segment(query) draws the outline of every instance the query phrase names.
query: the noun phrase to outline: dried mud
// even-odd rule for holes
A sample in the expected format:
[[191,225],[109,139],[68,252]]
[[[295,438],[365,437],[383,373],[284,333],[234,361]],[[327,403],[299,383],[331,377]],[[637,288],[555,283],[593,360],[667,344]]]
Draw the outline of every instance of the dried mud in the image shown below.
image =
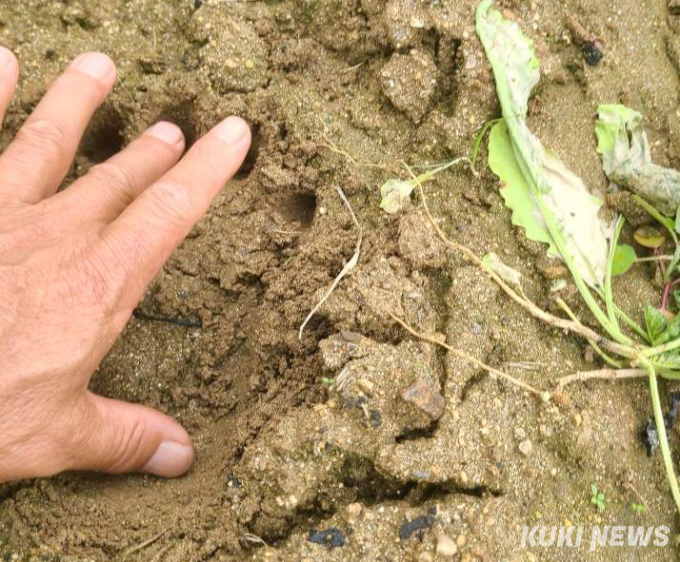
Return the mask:
[[[0,552],[6,560],[321,561],[421,561],[449,559],[434,550],[448,536],[460,560],[581,560],[587,553],[577,549],[522,550],[519,545],[523,525],[677,525],[660,458],[648,458],[638,436],[652,410],[645,381],[571,386],[560,404],[547,404],[482,372],[470,363],[407,334],[386,312],[396,311],[422,332],[442,334],[453,345],[536,386],[549,389],[560,375],[596,367],[581,341],[538,323],[506,298],[479,270],[438,243],[417,203],[395,217],[380,212],[379,184],[402,171],[396,160],[428,165],[468,153],[481,126],[499,114],[491,73],[473,29],[476,0],[304,0],[228,1],[79,0],[6,2],[0,4],[0,39],[20,57],[24,76],[1,137],[4,146],[67,62],[85,49],[109,52],[119,66],[120,80],[85,137],[70,180],[111,155],[158,118],[172,119],[182,127],[190,144],[227,114],[241,114],[252,126],[255,141],[245,166],[154,281],[122,337],[96,373],[92,388],[107,395],[156,407],[176,417],[191,432],[197,447],[197,466],[185,477],[171,482],[140,475],[117,477],[77,474],[0,486]],[[535,39],[544,74],[530,107],[531,127],[601,196],[607,187],[595,149],[593,118],[598,103],[621,101],[644,113],[655,162],[680,166],[679,78],[680,19],[672,1],[507,0],[500,5]],[[445,232],[480,255],[493,250],[525,275],[527,293],[544,308],[553,306],[550,284],[565,271],[511,225],[494,177],[481,165],[481,179],[462,168],[447,171],[426,187],[432,210]],[[335,188],[345,191],[365,234],[359,264],[298,338],[299,325],[353,253],[358,233]],[[629,311],[659,297],[651,268],[638,266],[614,290]],[[638,550],[602,549],[587,556],[592,560],[673,560],[678,552],[673,546]],[[578,44],[597,39],[606,55],[597,67],[586,64]],[[606,493],[606,510],[600,513],[590,503],[590,482]],[[560,294],[588,321],[572,286]],[[615,196],[609,203],[630,210],[624,196]],[[648,506],[642,515],[631,510],[632,502]]]

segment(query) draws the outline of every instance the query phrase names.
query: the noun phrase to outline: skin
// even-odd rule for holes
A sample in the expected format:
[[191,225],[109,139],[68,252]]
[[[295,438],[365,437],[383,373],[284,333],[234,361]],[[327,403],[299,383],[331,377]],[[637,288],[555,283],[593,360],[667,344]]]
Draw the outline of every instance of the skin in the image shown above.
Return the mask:
[[[103,102],[117,78],[113,61],[99,52],[79,56],[50,89],[0,159],[0,438],[0,482],[55,474],[65,470],[92,470],[113,473],[140,471],[171,478],[187,472],[195,458],[189,434],[171,418],[155,410],[98,396],[87,389],[90,377],[123,330],[147,285],[243,162],[251,141],[247,123],[236,117],[229,117],[198,141],[182,158],[185,143],[179,128],[169,123],[158,123],[124,149],[61,192],[56,191],[70,167],[82,134],[97,107]],[[19,63],[9,50],[0,47],[0,123],[14,93],[19,75]]]

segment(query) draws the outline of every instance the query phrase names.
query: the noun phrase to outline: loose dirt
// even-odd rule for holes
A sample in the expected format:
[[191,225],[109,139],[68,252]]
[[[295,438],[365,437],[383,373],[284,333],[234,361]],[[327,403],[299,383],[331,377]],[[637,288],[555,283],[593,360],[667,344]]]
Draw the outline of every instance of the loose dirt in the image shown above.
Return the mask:
[[[252,126],[254,142],[246,164],[154,281],[126,330],[93,379],[96,392],[162,409],[185,425],[196,442],[197,464],[186,477],[170,482],[139,475],[117,477],[77,474],[0,486],[0,553],[5,560],[282,561],[582,560],[585,549],[520,549],[524,525],[668,525],[677,532],[675,513],[660,458],[648,458],[639,436],[652,410],[645,380],[569,386],[559,404],[545,403],[437,347],[414,339],[389,317],[392,310],[421,332],[442,334],[448,343],[535,386],[552,389],[557,377],[600,366],[580,340],[540,324],[515,305],[472,264],[445,249],[435,237],[417,201],[398,216],[381,212],[379,184],[406,171],[394,163],[435,164],[469,153],[478,130],[499,113],[492,75],[474,31],[475,0],[269,0],[265,1],[28,0],[0,5],[0,41],[17,52],[24,73],[1,138],[4,147],[67,62],[85,50],[104,50],[117,61],[120,76],[114,92],[91,125],[69,180],[111,155],[161,117],[179,123],[191,143],[229,113],[242,115]],[[594,115],[598,103],[622,102],[644,113],[655,162],[680,167],[679,79],[680,19],[675,1],[506,0],[499,5],[535,40],[544,75],[530,106],[530,127],[597,193],[605,197],[607,186],[595,148]],[[478,179],[465,168],[453,168],[425,186],[433,213],[447,234],[481,256],[492,250],[525,275],[527,295],[542,306],[554,309],[551,284],[566,271],[514,228],[483,157]],[[360,262],[297,339],[300,324],[353,253],[358,232],[335,189],[343,188],[365,232]],[[651,266],[637,266],[615,289],[628,310],[660,297]],[[677,554],[673,545],[663,548],[597,550],[588,560],[673,560]],[[605,57],[595,67],[586,64],[580,43],[597,40]],[[590,504],[592,482],[607,495],[604,512]],[[588,321],[570,284],[558,293]],[[615,195],[607,201],[636,218],[625,195]],[[675,433],[670,446],[680,451]]]

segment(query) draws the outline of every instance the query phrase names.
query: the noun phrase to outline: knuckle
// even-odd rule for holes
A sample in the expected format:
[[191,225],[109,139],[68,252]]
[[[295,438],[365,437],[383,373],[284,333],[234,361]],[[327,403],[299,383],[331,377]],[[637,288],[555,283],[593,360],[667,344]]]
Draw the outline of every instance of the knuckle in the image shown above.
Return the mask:
[[70,291],[76,299],[88,306],[109,308],[116,302],[118,295],[116,290],[117,286],[117,277],[115,264],[101,258],[94,254],[84,259],[75,261],[76,274],[70,282]]
[[115,197],[120,199],[121,203],[128,205],[133,201],[139,185],[139,180],[137,175],[133,170],[126,166],[108,162],[104,162],[91,168],[88,174],[89,180],[102,184],[107,188],[112,191]]
[[31,152],[38,152],[42,155],[51,154],[56,154],[66,157],[69,152],[69,148],[70,130],[67,124],[57,119],[45,118],[27,122],[20,130],[17,136],[17,141],[31,149]]
[[[69,426],[73,428],[62,445],[66,450],[75,451],[75,456],[79,457],[75,464],[82,466],[86,466],[91,469],[114,473],[126,472],[137,468],[144,451],[145,442],[148,432],[148,427],[143,417],[135,416],[123,423],[116,423],[109,413],[92,403],[86,403],[84,416],[74,416],[72,422]],[[80,414],[83,410],[77,410]]]
[[[147,430],[144,421],[139,419],[135,419],[125,424],[106,428],[102,427],[98,430],[90,433],[91,435],[100,437],[106,434],[107,448],[99,459],[99,469],[112,473],[118,473],[128,471],[135,468],[144,442],[144,438]],[[97,444],[93,447],[101,447],[101,444]]]
[[157,184],[149,191],[150,205],[150,212],[152,213],[155,223],[161,226],[165,225],[170,229],[174,229],[185,224],[192,219],[196,213],[196,203],[192,195],[190,190],[186,188],[184,184],[173,180],[168,180]]
[[141,265],[139,256],[144,254],[145,240],[138,237],[110,237],[103,241],[97,249],[97,255],[94,259],[95,267],[99,272],[104,271],[108,286],[98,290],[107,293],[100,296],[100,302],[104,302],[112,311],[127,306],[126,294],[142,294],[144,287],[140,278]]

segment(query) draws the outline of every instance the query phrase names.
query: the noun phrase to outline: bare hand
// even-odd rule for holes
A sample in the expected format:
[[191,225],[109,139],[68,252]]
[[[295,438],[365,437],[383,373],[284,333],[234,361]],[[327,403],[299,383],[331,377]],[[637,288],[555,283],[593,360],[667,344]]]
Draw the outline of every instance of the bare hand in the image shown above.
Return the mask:
[[[66,470],[95,470],[116,473],[141,470],[170,478],[185,473],[195,460],[189,434],[171,418],[152,409],[100,397],[87,390],[89,379],[125,326],[144,289],[241,164],[250,145],[250,132],[244,120],[230,116],[195,144],[179,163],[185,144],[180,128],[168,123],[158,123],[107,162],[98,165],[62,192],[56,192],[69,168],[88,121],[110,91],[117,77],[114,63],[103,54],[91,53],[79,56],[51,88],[0,159],[0,448],[0,481],[50,475]],[[0,123],[15,91],[19,70],[16,58],[6,49],[0,48]]]

